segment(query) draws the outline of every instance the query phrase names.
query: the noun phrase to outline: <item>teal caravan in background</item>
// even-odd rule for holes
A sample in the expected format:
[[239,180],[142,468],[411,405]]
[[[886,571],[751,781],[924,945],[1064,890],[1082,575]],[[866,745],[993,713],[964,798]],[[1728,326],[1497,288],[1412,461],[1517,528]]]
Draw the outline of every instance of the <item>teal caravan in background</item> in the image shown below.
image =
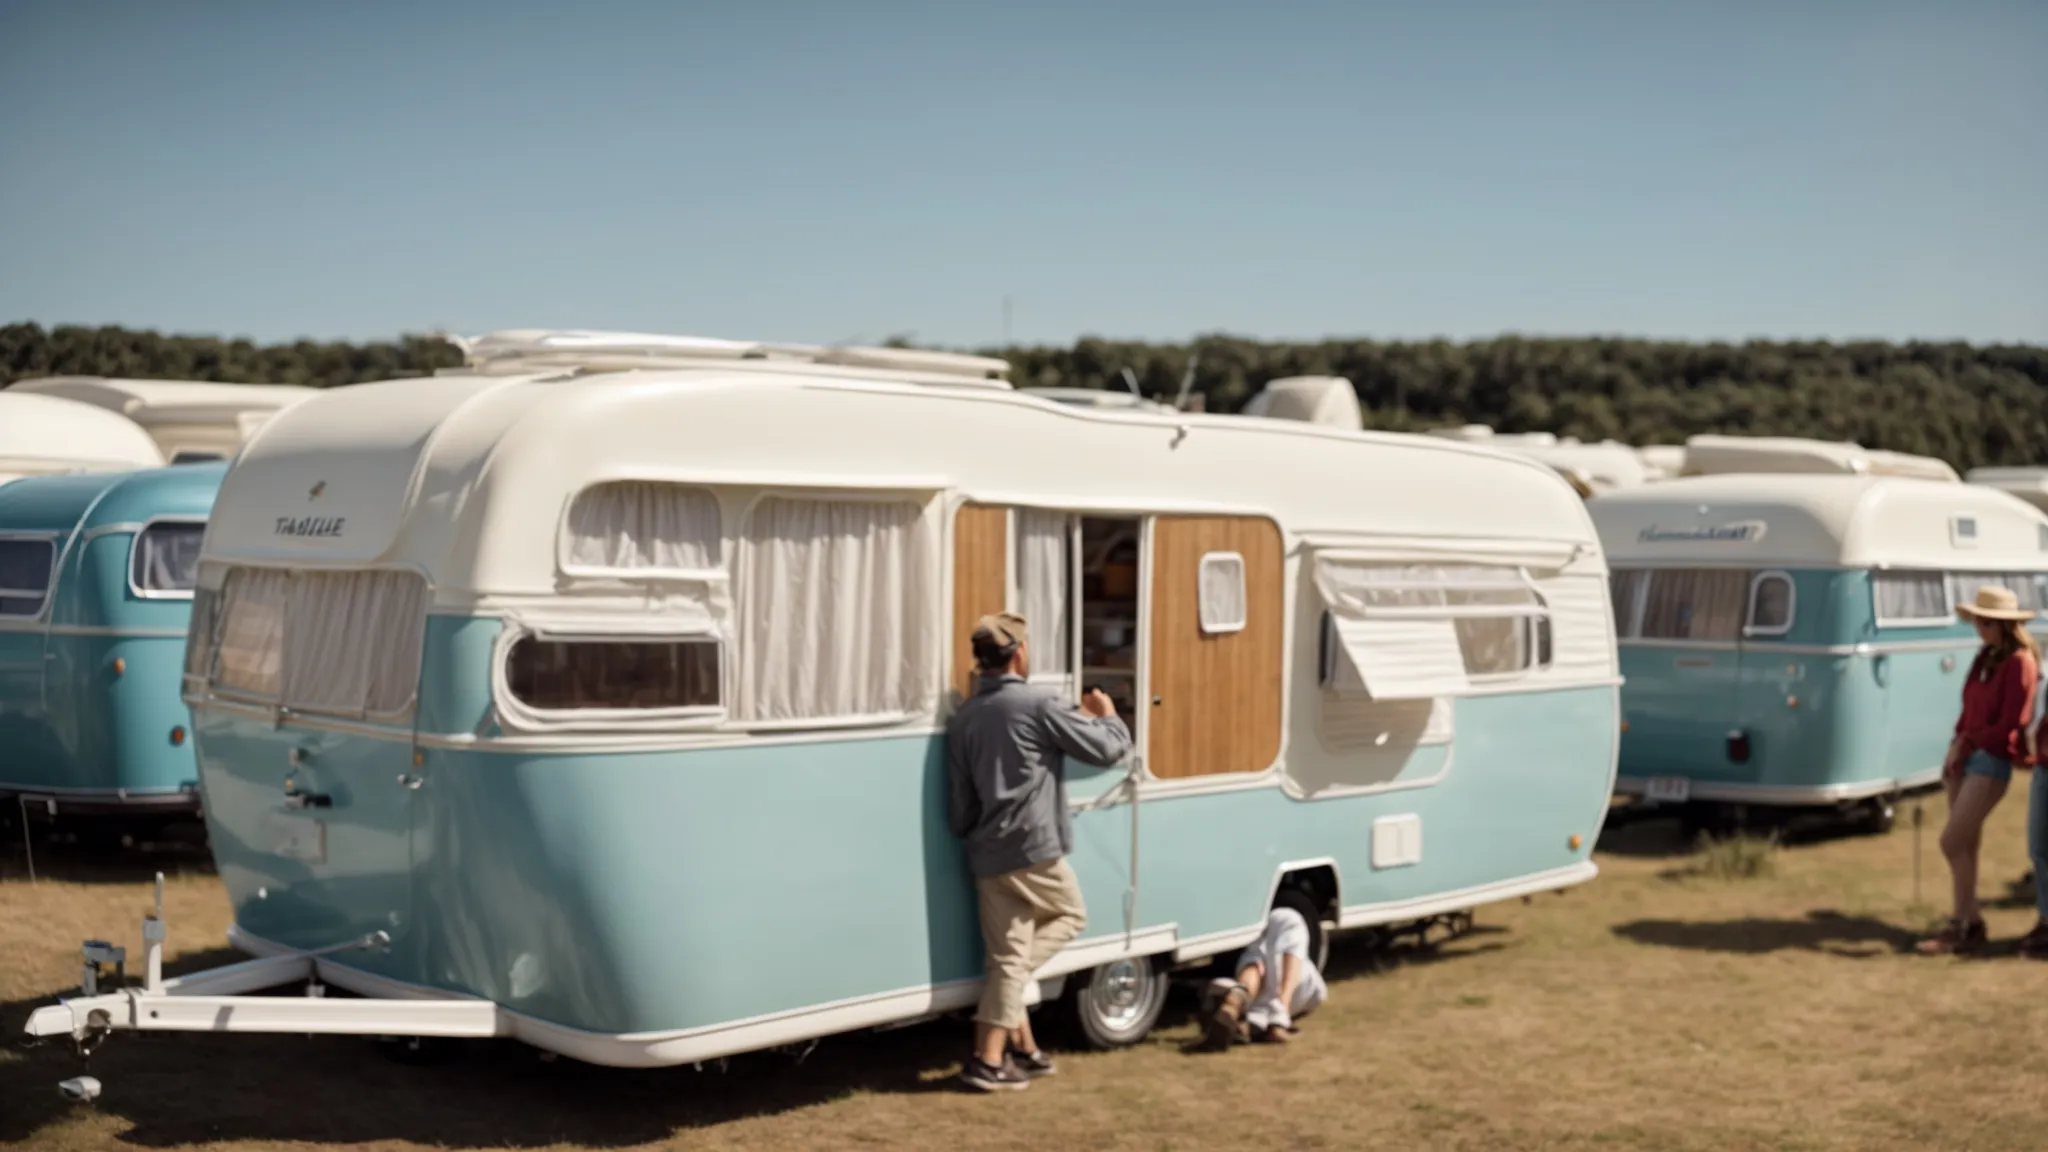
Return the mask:
[[198,809],[197,773],[180,684],[197,561],[205,525],[226,466],[214,463],[114,473],[31,476],[0,485],[0,795],[25,803],[31,815],[191,816]]
[[[978,615],[1013,607],[1031,620],[1034,679],[1068,699],[1101,685],[1135,729],[1134,758],[1108,770],[1068,764],[1076,868],[1090,923],[1033,986],[1101,1047],[1138,1041],[1155,1023],[1172,970],[1228,955],[1257,937],[1276,904],[1303,910],[1315,934],[1459,918],[1474,906],[1585,882],[1610,800],[1620,716],[1605,563],[1582,501],[1551,469],[1489,449],[1289,421],[1070,404],[1013,391],[1000,360],[897,349],[813,348],[591,333],[507,333],[471,343],[468,371],[335,390],[278,413],[230,468],[205,539],[186,678],[211,846],[235,913],[230,940],[256,957],[106,1011],[112,1026],[292,1032],[505,1036],[603,1065],[677,1065],[970,1007],[983,970],[972,882],[946,820],[945,721],[970,680],[967,632]],[[88,997],[36,1013],[33,1033],[91,1031],[99,1000]],[[242,995],[315,975],[362,998]]]
[[1978,641],[1952,610],[1987,582],[2009,586],[2027,608],[2040,608],[2048,562],[2048,515],[2009,495],[1978,485],[1887,476],[1753,473],[1692,477],[1601,496],[1588,503],[1609,558],[1622,673],[1624,720],[1618,792],[1704,816],[1711,806],[1839,807],[1879,830],[1889,828],[1895,796],[1935,785],[1960,705],[1960,690]]

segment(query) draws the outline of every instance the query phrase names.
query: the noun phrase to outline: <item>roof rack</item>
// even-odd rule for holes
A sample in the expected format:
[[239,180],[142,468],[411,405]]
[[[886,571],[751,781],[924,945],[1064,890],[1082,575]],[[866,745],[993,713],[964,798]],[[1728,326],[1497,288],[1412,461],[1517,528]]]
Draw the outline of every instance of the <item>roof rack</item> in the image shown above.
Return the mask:
[[550,369],[605,371],[762,361],[809,364],[947,380],[951,382],[977,381],[1007,387],[1008,363],[1001,359],[933,350],[839,345],[822,346],[767,343],[695,336],[583,330],[514,329],[497,331],[471,338],[443,337],[462,350],[467,364],[457,373],[521,374]]

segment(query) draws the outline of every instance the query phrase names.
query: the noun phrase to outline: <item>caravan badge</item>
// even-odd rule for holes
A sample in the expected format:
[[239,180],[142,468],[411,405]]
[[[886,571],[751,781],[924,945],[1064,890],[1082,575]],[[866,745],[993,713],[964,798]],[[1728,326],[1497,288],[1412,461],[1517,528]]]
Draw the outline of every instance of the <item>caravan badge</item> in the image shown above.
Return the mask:
[[1638,540],[1643,543],[1708,542],[1737,543],[1760,543],[1766,535],[1767,523],[1759,520],[1734,522],[1722,525],[1679,529],[1663,529],[1653,525],[1640,530]]
[[344,534],[345,517],[278,517],[275,523],[275,535],[306,538],[337,538]]

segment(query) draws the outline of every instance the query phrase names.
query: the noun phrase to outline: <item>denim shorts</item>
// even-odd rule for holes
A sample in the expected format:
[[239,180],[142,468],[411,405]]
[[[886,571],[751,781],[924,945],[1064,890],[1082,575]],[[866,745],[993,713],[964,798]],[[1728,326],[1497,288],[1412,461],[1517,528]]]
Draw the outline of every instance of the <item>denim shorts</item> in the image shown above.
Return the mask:
[[2013,770],[2010,762],[2000,759],[1980,750],[1973,750],[1964,762],[1964,772],[2002,782],[2010,782]]

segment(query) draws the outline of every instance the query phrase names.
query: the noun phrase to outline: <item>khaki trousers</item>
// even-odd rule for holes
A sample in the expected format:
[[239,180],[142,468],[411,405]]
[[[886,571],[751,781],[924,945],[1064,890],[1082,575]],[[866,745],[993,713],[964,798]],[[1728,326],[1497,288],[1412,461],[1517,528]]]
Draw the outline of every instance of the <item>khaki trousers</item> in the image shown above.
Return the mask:
[[1076,877],[1064,858],[976,881],[980,919],[987,960],[986,986],[975,1018],[978,1022],[995,1027],[1018,1028],[1025,1022],[1024,992],[1033,973],[1080,933],[1086,923],[1084,901]]

